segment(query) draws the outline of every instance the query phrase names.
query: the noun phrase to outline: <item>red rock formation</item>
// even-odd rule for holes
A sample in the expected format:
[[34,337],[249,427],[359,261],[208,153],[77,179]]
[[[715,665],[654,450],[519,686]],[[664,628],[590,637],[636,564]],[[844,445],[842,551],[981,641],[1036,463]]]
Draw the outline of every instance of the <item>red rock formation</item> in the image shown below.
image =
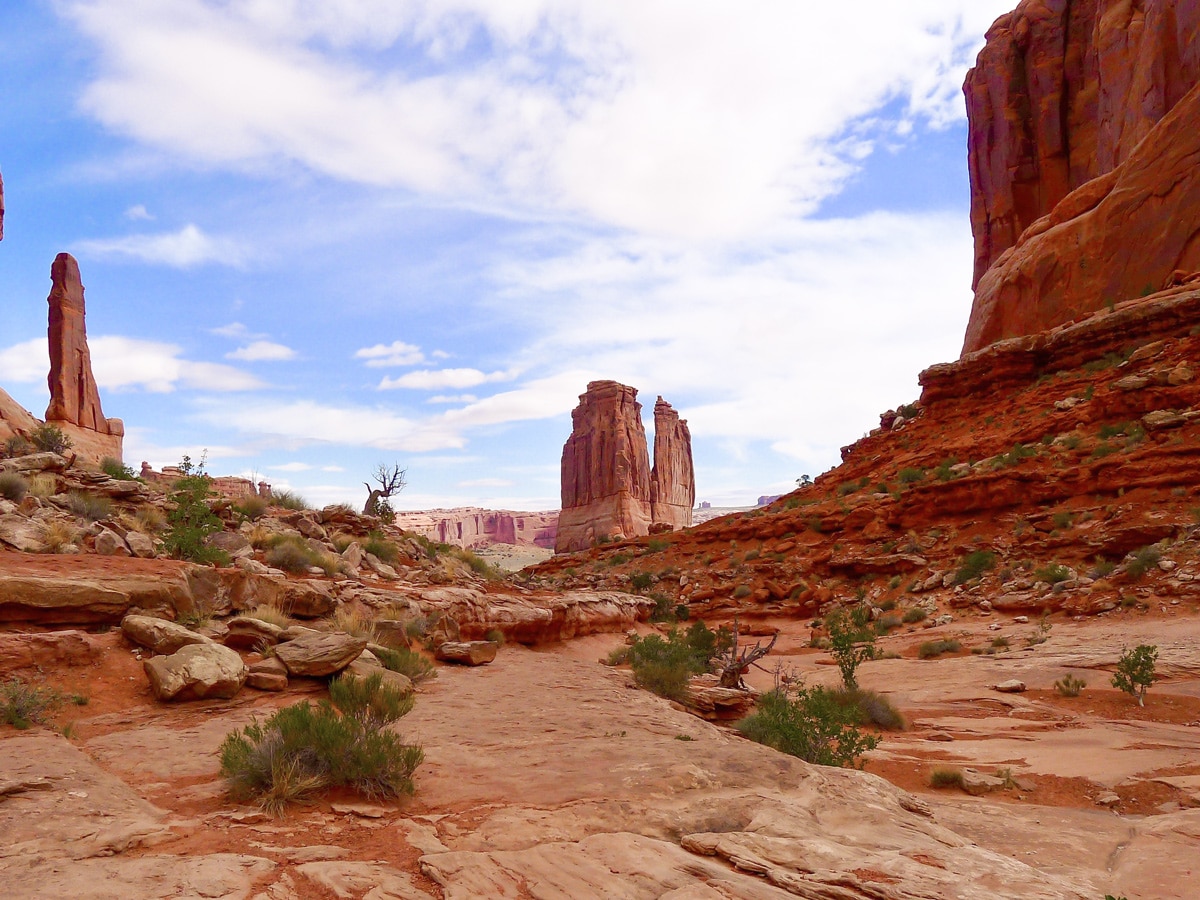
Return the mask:
[[17,434],[28,434],[38,423],[35,417],[21,406],[4,390],[0,388],[0,443]]
[[50,372],[48,378],[51,400],[46,412],[46,421],[62,428],[72,440],[76,450],[85,458],[98,459],[108,455],[120,460],[124,430],[121,420],[104,418],[92,369],[86,336],[84,292],[77,262],[68,253],[59,253],[51,268],[52,288],[48,297]]
[[537,546],[546,549],[554,549],[558,516],[558,512],[520,512],[474,508],[460,508],[398,513],[394,525],[404,530],[418,533],[438,542],[471,549],[477,549],[498,544],[507,544],[519,546]]
[[636,402],[637,390],[613,381],[590,382],[573,414],[573,431],[564,448],[561,467],[562,479],[562,506],[555,545],[556,552],[569,552],[589,547],[599,539],[621,535],[628,537],[648,534],[651,518],[650,495],[650,466],[640,404]]
[[654,462],[651,474],[651,511],[652,523],[670,525],[672,530],[692,525],[692,511],[695,499],[695,483],[690,433],[686,420],[681,420],[676,410],[659,395],[654,409],[655,419]]
[[[964,347],[967,353],[1000,339],[1045,330],[1107,305],[1161,288],[1175,270],[1200,267],[1195,236],[1200,227],[1200,205],[1194,189],[1194,133],[1200,120],[1193,90],[1200,81],[1200,0],[1024,0],[1016,11],[997,20],[965,86],[970,124],[969,146],[977,297]],[[1075,249],[1080,239],[1090,243],[1083,253]],[[1044,233],[1054,236],[1034,244],[1031,239]],[[1111,248],[1120,250],[1115,261],[1105,254]]]

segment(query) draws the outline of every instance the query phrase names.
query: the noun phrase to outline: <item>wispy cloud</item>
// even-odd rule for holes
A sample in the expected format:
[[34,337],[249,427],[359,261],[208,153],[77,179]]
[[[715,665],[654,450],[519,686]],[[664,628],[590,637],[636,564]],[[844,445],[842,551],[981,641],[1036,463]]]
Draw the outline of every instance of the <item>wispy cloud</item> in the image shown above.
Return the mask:
[[185,269],[210,263],[236,267],[244,263],[245,251],[231,239],[210,237],[192,223],[175,232],[101,239],[89,239],[78,241],[75,246],[81,255],[97,258],[124,259]]
[[237,349],[225,355],[227,359],[246,361],[284,361],[294,359],[297,355],[294,350],[284,345],[264,340],[258,340]]
[[415,365],[425,362],[426,358],[420,347],[398,340],[388,344],[379,344],[356,351],[354,355],[355,359],[365,360],[365,365],[378,368],[391,367],[401,367]]
[[490,373],[471,368],[436,370],[419,370],[394,378],[384,377],[378,386],[379,390],[405,389],[424,390],[463,389],[470,388],[485,384],[512,380],[517,373],[510,371],[497,371]]
[[141,204],[137,204],[126,209],[124,214],[125,218],[135,221],[152,221],[156,218],[150,213],[145,206]]

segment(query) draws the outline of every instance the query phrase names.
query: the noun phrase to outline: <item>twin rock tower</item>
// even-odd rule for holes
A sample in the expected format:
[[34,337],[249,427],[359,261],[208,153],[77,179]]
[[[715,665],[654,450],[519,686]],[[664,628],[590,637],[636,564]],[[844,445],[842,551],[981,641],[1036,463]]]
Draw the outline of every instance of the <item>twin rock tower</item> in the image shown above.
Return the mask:
[[562,511],[559,517],[555,549],[558,554],[586,549],[603,540],[634,537],[691,526],[695,495],[695,484],[690,432],[686,421],[660,396],[654,406],[654,454],[652,467],[636,389],[613,381],[591,381],[572,414],[573,429],[562,453]]

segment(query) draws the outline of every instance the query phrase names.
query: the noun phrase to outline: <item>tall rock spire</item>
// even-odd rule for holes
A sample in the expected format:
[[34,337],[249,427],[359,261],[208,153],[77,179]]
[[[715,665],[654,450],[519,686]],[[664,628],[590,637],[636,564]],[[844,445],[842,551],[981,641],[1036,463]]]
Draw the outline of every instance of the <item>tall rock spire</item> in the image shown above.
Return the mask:
[[690,432],[687,423],[669,403],[659,396],[654,408],[654,461],[651,477],[651,504],[652,524],[670,525],[672,530],[691,526],[695,496],[695,483]]

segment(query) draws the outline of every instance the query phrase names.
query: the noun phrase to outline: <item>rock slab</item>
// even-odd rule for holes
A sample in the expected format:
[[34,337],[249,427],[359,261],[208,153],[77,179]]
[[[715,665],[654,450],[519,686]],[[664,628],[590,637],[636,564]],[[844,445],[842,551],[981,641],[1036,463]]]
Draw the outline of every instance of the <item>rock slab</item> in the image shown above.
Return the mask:
[[183,700],[213,698],[227,699],[235,696],[245,682],[248,672],[240,656],[234,651],[214,643],[189,645],[168,656],[157,656],[144,661],[143,665],[155,696],[162,700]]

